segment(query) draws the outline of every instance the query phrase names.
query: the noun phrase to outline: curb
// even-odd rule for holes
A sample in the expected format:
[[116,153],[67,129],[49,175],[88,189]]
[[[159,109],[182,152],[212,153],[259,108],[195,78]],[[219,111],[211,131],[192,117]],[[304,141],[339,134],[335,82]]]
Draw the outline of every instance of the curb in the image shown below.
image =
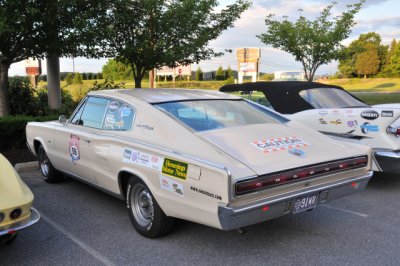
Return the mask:
[[21,173],[19,172],[24,172],[31,171],[39,169],[39,166],[37,161],[31,161],[33,162],[19,163],[14,166],[16,172]]

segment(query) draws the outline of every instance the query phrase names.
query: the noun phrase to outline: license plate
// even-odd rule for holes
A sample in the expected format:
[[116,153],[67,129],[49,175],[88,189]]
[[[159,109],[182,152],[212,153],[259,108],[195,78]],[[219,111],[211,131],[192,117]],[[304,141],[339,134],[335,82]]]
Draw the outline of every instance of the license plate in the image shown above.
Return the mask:
[[295,214],[305,211],[315,208],[317,204],[318,194],[313,194],[315,195],[310,195],[296,199],[293,206],[292,213]]

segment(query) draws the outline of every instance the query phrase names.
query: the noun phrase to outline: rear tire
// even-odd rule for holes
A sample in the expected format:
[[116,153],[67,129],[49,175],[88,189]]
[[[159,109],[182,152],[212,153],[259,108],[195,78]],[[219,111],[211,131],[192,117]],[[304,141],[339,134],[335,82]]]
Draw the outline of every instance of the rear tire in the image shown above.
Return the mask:
[[41,143],[38,149],[38,158],[40,170],[42,175],[45,182],[50,183],[55,183],[60,181],[61,179],[61,174],[55,169],[47,156],[47,155]]
[[131,177],[128,182],[126,198],[129,216],[133,225],[137,232],[146,237],[151,238],[159,237],[169,233],[172,230],[174,222],[174,218],[168,217],[161,209],[151,192],[141,179]]

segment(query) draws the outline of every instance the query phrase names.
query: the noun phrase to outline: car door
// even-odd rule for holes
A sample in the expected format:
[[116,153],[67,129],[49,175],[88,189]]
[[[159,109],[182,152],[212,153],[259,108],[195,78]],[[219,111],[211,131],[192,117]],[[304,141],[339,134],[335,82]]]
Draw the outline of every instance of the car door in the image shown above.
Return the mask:
[[104,117],[110,101],[104,98],[91,96],[86,98],[68,122],[63,125],[58,126],[56,130],[55,137],[56,162],[54,163],[57,168],[65,172],[86,180],[92,183],[96,183],[96,179],[94,177],[93,170],[96,166],[93,157],[93,137],[103,126]]

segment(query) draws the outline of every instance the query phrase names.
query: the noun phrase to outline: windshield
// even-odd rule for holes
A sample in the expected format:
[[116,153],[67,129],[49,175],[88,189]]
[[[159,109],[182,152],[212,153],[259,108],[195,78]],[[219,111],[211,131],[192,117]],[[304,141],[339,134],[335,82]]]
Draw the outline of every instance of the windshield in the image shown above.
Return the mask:
[[198,101],[192,101],[172,102],[155,104],[155,106],[171,115],[195,131],[203,131],[231,127],[242,126],[254,124],[277,123],[274,119],[257,111],[246,102],[242,100],[202,100]]
[[300,91],[300,96],[315,108],[344,108],[365,107],[369,106],[365,104],[352,96],[348,93],[342,90],[334,88],[316,88]]

